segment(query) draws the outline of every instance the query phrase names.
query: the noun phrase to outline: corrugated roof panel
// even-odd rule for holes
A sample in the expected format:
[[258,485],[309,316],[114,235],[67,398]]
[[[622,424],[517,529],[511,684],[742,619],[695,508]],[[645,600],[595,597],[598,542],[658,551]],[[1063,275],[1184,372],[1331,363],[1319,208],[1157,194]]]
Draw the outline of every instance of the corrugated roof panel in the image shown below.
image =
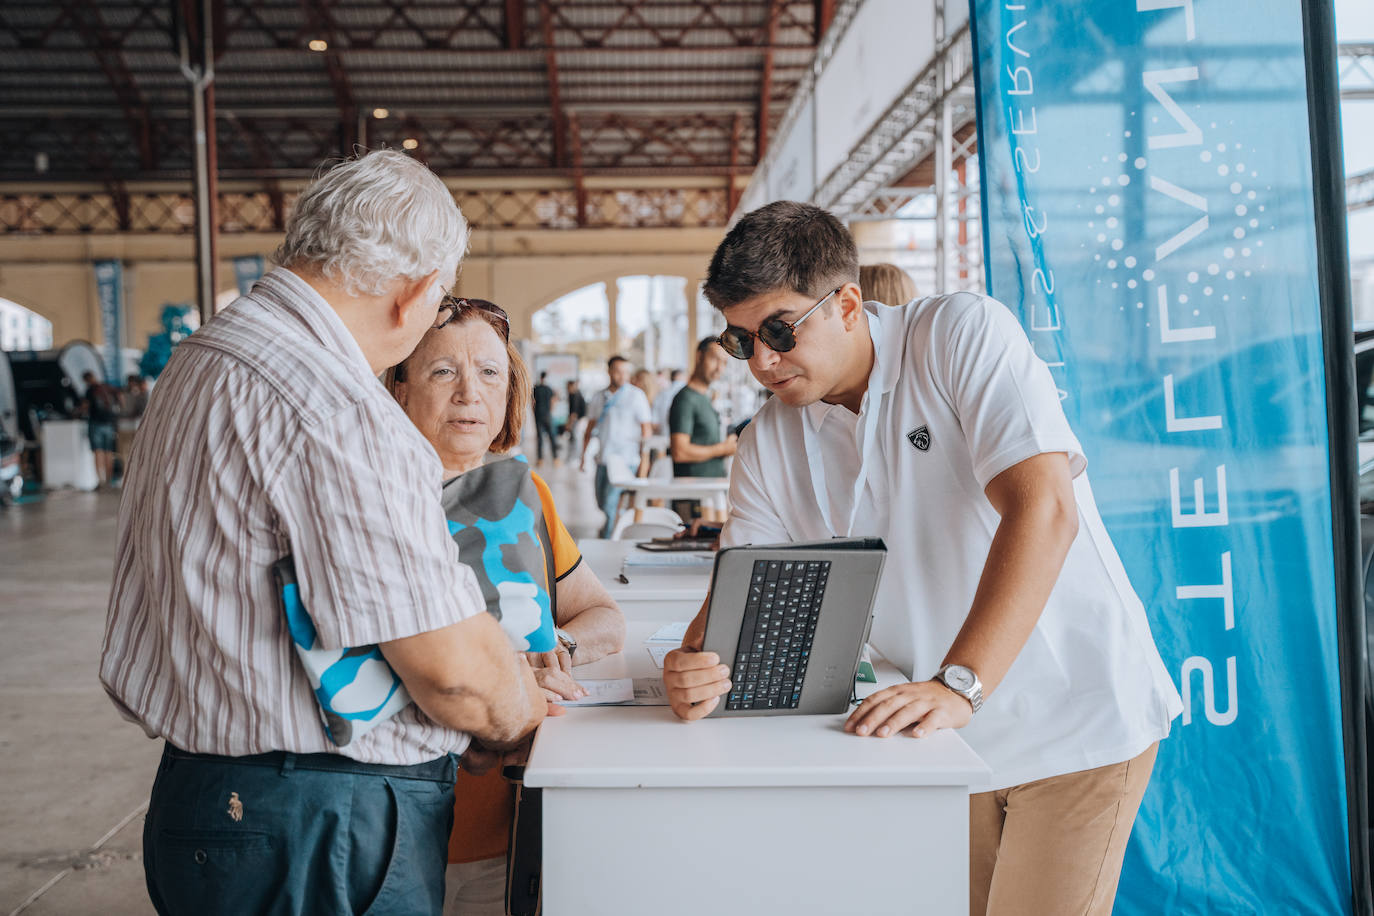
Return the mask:
[[[339,94],[346,91],[365,114],[374,104],[394,110],[392,119],[368,122],[370,134],[417,132],[433,159],[458,170],[549,169],[552,143],[548,62],[542,47],[541,0],[524,0],[523,50],[506,51],[505,3],[489,0],[328,0],[308,28],[311,5],[295,0],[223,0],[225,51],[216,63],[216,102],[222,113],[243,119],[221,118],[224,167],[242,170],[265,150],[272,168],[301,171],[316,164],[305,160],[340,143]],[[758,109],[770,0],[576,0],[552,0],[561,102],[579,110],[588,168],[718,168],[728,165],[734,125],[741,122],[751,156],[754,113]],[[85,48],[91,33],[59,19],[61,7],[30,0],[20,6],[0,0],[0,104],[33,109],[36,126],[47,111],[69,108],[68,124],[42,128],[55,138],[68,130],[72,157],[103,156],[105,165],[138,173],[142,166],[122,153],[114,159],[84,138],[104,133],[104,144],[127,142],[125,114],[96,53]],[[185,109],[190,91],[172,48],[170,6],[163,0],[105,0],[82,8],[97,15],[109,42],[123,43],[115,64],[131,73],[138,101],[172,123],[157,128],[160,167],[183,170],[190,159]],[[779,120],[812,60],[814,0],[784,0],[774,36],[770,121]],[[446,117],[447,105],[460,113],[510,106],[510,114],[483,127],[469,117]],[[306,51],[308,40],[328,38],[329,55]],[[281,122],[264,120],[262,112],[297,112]],[[619,106],[625,116],[617,122],[597,118]],[[331,79],[330,64],[342,70],[345,86]],[[77,124],[78,107],[97,116]],[[21,51],[17,45],[39,43],[43,47]],[[10,162],[0,157],[0,177]]]
[[86,50],[77,48],[69,49],[42,48],[6,50],[0,61],[8,69],[39,71],[85,71],[100,72],[99,64],[93,54]]
[[767,3],[747,2],[716,2],[710,3],[669,2],[645,4],[630,11],[612,4],[582,5],[568,4],[557,7],[555,44],[560,47],[595,46],[610,48],[654,48],[666,45],[684,47],[728,47],[746,44],[762,44],[766,36],[768,8]]
[[384,49],[348,49],[340,52],[338,58],[349,69],[443,70],[448,69],[481,70],[499,70],[539,69],[542,73],[545,66],[545,52],[528,50],[495,53],[486,51],[479,53],[445,50],[428,50],[421,53],[396,51]]
[[764,52],[756,48],[726,51],[711,49],[685,51],[670,49],[648,50],[605,50],[585,51],[559,56],[560,71],[564,66],[585,69],[636,69],[672,72],[677,71],[693,72],[710,68],[731,69],[745,67],[762,68]]
[[125,66],[132,72],[139,75],[145,72],[158,72],[170,70],[179,72],[179,59],[177,54],[169,50],[123,50],[120,56]]
[[499,73],[465,70],[439,71],[414,71],[392,70],[358,71],[350,71],[350,80],[354,85],[405,86],[442,88],[456,86],[491,88],[507,87],[522,88],[547,86],[547,75],[542,71],[510,71]]

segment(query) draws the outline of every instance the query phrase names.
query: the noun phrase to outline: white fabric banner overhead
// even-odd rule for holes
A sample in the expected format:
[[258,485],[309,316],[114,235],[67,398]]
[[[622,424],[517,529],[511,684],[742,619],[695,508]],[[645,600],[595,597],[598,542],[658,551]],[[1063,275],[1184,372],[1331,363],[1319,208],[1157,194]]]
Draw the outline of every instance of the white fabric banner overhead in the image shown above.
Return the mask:
[[741,197],[736,209],[736,213],[743,214],[751,211],[769,202],[770,203],[767,162],[759,164]]
[[848,156],[861,139],[934,56],[935,0],[868,0],[861,7],[815,85],[815,185],[820,185]]
[[769,200],[810,201],[816,189],[815,160],[815,103],[812,97],[803,105],[770,170],[767,183]]

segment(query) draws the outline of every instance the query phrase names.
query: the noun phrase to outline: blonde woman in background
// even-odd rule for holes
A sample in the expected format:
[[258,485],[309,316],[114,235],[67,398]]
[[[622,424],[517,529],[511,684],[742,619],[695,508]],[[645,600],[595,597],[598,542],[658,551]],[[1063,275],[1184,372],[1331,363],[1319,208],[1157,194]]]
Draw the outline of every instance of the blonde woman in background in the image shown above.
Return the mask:
[[890,262],[860,266],[859,271],[859,284],[864,301],[875,301],[892,306],[903,305],[918,297],[917,287],[908,273]]

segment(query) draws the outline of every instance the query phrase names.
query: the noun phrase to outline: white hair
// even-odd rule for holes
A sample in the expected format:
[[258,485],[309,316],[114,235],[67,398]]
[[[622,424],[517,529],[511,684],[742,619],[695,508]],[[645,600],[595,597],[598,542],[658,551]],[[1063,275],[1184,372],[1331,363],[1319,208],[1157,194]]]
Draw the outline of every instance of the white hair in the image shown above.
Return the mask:
[[424,165],[397,150],[377,150],[344,161],[316,178],[299,196],[287,222],[285,238],[273,256],[280,265],[309,265],[353,295],[381,295],[397,278],[419,279],[439,270],[439,286],[445,290],[452,284],[469,239],[469,227],[451,193],[437,176]]

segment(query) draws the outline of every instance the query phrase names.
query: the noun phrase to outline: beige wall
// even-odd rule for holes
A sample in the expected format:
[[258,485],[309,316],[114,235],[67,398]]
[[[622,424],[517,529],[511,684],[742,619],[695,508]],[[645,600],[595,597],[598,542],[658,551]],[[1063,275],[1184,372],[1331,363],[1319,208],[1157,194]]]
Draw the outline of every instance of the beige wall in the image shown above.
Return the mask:
[[[459,275],[459,293],[493,300],[509,311],[516,337],[529,337],[533,313],[565,293],[595,283],[630,275],[647,274],[683,276],[691,284],[702,280],[711,254],[724,232],[719,229],[476,231]],[[125,260],[128,300],[124,346],[143,348],[149,334],[160,332],[160,308],[165,303],[195,301],[194,243],[190,237],[128,234],[103,236],[0,237],[0,297],[13,300],[52,321],[55,346],[76,338],[103,344],[91,261],[113,258]],[[280,239],[273,235],[227,235],[220,238],[219,286],[222,292],[234,288],[231,258],[251,254],[269,255]]]
[[[125,261],[127,305],[123,345],[142,349],[149,334],[161,332],[160,315],[162,304],[195,301],[194,247],[191,238],[154,235],[95,236],[0,237],[0,297],[10,299],[54,322],[53,343],[58,346],[77,338],[105,344],[101,330],[92,261],[116,258]],[[273,236],[238,236],[221,239],[219,284],[221,291],[233,289],[232,263],[224,258],[271,252],[278,240]]]

